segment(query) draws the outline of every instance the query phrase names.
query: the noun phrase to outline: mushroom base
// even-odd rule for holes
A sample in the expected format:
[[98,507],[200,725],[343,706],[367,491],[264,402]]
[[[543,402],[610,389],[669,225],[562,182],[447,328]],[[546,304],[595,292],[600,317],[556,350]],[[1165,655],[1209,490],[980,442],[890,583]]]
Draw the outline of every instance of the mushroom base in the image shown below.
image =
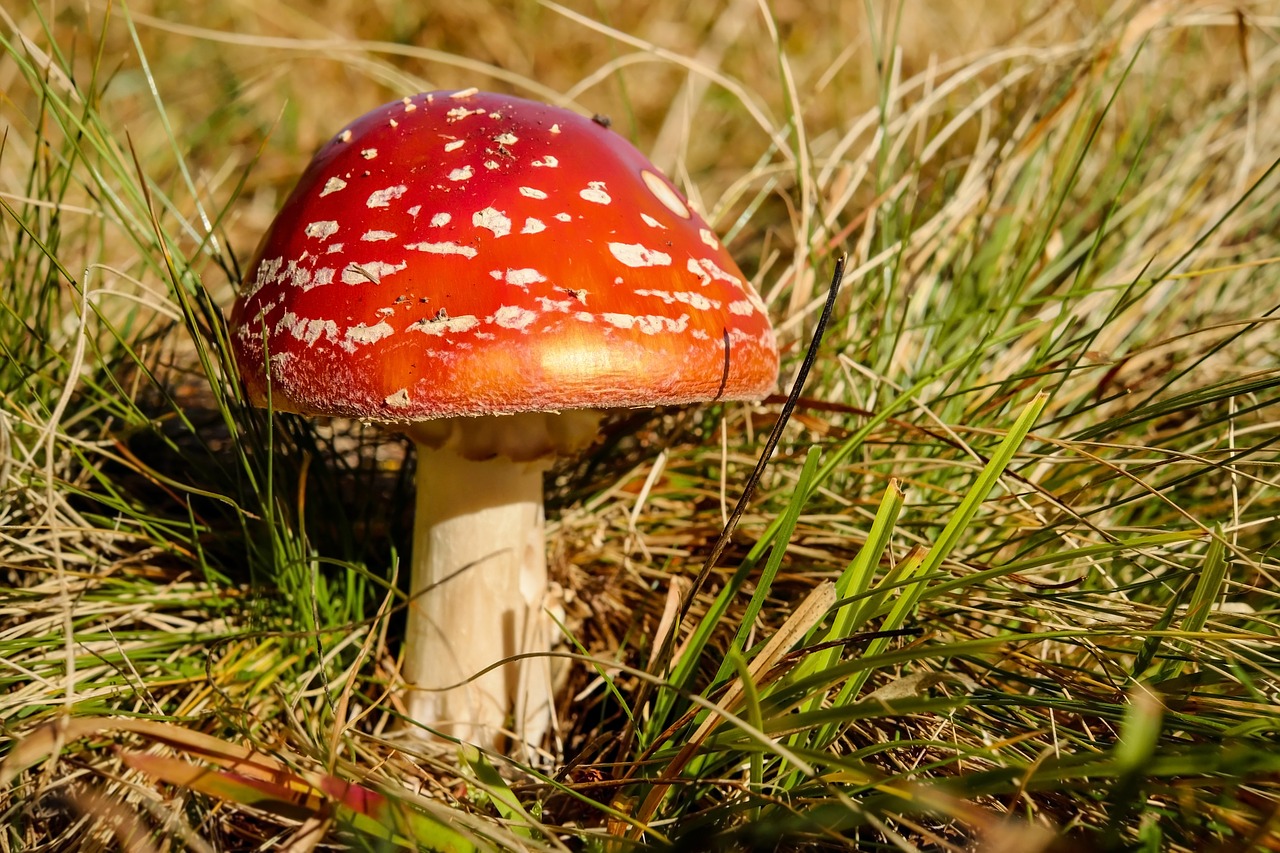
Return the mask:
[[[549,727],[553,708],[549,658],[535,655],[549,651],[553,625],[543,609],[547,588],[541,480],[549,461],[513,462],[506,458],[471,461],[448,449],[436,450],[419,445],[417,515],[412,558],[411,589],[402,672],[407,685],[405,701],[408,717],[440,734],[494,749],[502,749],[510,737],[517,746],[538,747]],[[521,653],[535,656],[501,664]]]

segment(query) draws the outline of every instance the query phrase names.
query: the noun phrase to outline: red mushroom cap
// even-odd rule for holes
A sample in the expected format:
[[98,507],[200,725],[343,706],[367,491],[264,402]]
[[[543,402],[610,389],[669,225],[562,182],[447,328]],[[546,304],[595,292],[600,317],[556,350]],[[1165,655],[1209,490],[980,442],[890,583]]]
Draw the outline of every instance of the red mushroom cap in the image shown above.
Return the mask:
[[251,398],[265,404],[268,374],[275,409],[401,422],[449,416],[688,403],[705,400],[758,398],[773,390],[778,372],[778,353],[764,304],[704,221],[645,157],[613,131],[573,112],[513,97],[470,91],[424,93],[385,105],[357,119],[317,152],[260,245],[231,314],[233,348]]

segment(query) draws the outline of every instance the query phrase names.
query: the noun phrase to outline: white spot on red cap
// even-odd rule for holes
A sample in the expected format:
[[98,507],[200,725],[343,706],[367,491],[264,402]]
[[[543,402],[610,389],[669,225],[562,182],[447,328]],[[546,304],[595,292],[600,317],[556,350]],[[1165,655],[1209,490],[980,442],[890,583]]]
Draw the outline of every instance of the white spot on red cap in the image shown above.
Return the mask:
[[572,218],[569,214],[561,212],[554,215],[554,218],[562,222],[570,222]]
[[672,292],[668,291],[639,289],[634,292],[639,296],[647,296],[661,299],[664,303],[669,305],[677,302],[688,305],[697,310],[719,309],[721,304],[719,301],[710,299],[699,293],[680,291]]
[[750,316],[755,310],[750,300],[743,299],[731,302],[728,307],[730,313],[741,316]]
[[419,214],[421,210],[422,205],[415,205],[407,209],[407,213],[411,216],[416,219]]
[[366,202],[367,207],[371,208],[379,208],[388,207],[390,201],[398,198],[406,192],[407,188],[404,184],[389,187],[372,192]]
[[641,170],[641,176],[645,184],[657,199],[672,212],[681,217],[687,219],[691,217],[691,212],[687,206],[665,180],[659,175],[648,170]]
[[610,204],[612,200],[606,189],[605,182],[601,181],[591,181],[586,189],[580,191],[579,196],[585,200],[591,202],[598,204],[606,205]]
[[494,141],[502,145],[512,145],[518,142],[518,137],[508,131],[494,138]]
[[392,394],[384,398],[384,404],[391,408],[404,408],[410,405],[411,401],[408,392],[407,388],[403,388]]
[[641,212],[641,217],[644,222],[651,227],[665,229],[666,227],[661,223],[650,215]]
[[729,339],[731,344],[736,344],[749,342],[767,346],[766,341],[772,338],[772,331],[767,329],[761,335],[754,335],[742,329],[734,328],[729,330]]
[[374,242],[390,240],[398,236],[396,233],[384,230],[369,230],[364,233],[360,239],[366,242]]
[[496,170],[500,168],[500,164],[495,160],[489,159],[491,160],[486,160],[483,164],[486,169],[492,170]]
[[568,313],[570,309],[575,305],[574,300],[554,300],[547,297],[537,297],[536,300],[544,313]]
[[322,241],[327,239],[338,231],[339,227],[337,222],[333,220],[322,220],[309,223],[304,229],[304,233],[309,237],[322,240]]
[[464,107],[457,107],[449,110],[446,114],[447,120],[452,123],[472,115],[483,115],[486,111],[482,109],[468,110]]
[[449,142],[444,145],[444,150],[447,152],[452,152],[464,146],[466,141],[462,139],[458,139]]
[[528,198],[542,200],[548,197],[547,193],[541,190],[534,188],[525,186],[521,186],[519,189],[519,193],[523,196]]
[[454,169],[447,176],[450,181],[462,181],[470,179],[474,173],[473,169],[469,164],[463,167]]
[[344,283],[351,285],[370,283],[377,284],[381,282],[382,278],[403,270],[407,267],[407,262],[403,261],[395,265],[381,261],[371,261],[360,264],[352,263],[342,270],[341,279]]
[[719,267],[714,261],[706,258],[695,259],[691,257],[687,264],[687,269],[702,278],[704,286],[708,280],[713,279],[726,282],[740,288],[743,286],[741,279]]
[[671,264],[671,256],[658,250],[654,250],[637,243],[631,244],[611,242],[608,247],[612,255],[623,264],[634,268],[656,266],[666,266]]
[[558,134],[561,132],[560,127],[558,123],[552,125],[549,132],[553,134]]
[[473,214],[472,221],[474,226],[488,229],[497,237],[505,236],[510,233],[512,222],[506,215],[492,207],[487,207]]
[[336,341],[338,331],[336,322],[330,319],[326,320],[300,318],[291,311],[286,311],[277,323],[274,331],[276,335],[283,331],[287,331],[292,337],[311,346],[323,336],[330,342]]
[[340,141],[345,143],[350,141],[353,137],[353,133],[350,129],[346,129],[340,133],[338,137]]
[[339,177],[336,176],[328,178],[319,196],[324,197],[332,193],[342,190],[347,186],[347,182]]
[[394,333],[393,327],[385,321],[381,321],[371,326],[361,323],[346,330],[345,337],[349,344],[348,351],[354,351],[354,344],[372,344]]
[[719,245],[718,241],[713,233],[709,230],[705,228],[700,228],[699,231],[700,238],[704,244],[713,249],[718,249]]
[[278,257],[271,259],[264,259],[259,263],[255,280],[255,284],[259,287],[275,279],[279,274],[284,262],[282,257]]
[[689,318],[688,314],[682,314],[680,318],[674,319],[659,315],[634,315],[615,313],[602,313],[601,317],[604,321],[618,328],[626,330],[635,329],[646,335],[653,335],[663,331],[679,333],[684,332],[688,325]]
[[432,216],[430,223],[431,227],[441,227],[447,224],[451,221],[451,214],[447,212],[438,212]]
[[365,149],[362,149],[360,153],[363,158],[369,160],[376,158],[378,152],[376,148],[369,148]]
[[510,306],[504,305],[486,320],[505,328],[523,330],[537,318],[537,313],[517,306]]
[[532,217],[527,217],[522,228],[520,233],[525,234],[531,234],[538,233],[545,230],[546,226],[542,221]]
[[558,159],[554,155],[546,154],[542,158],[531,161],[531,166],[538,167],[554,168],[558,167],[559,163]]
[[428,335],[439,337],[449,333],[465,333],[480,325],[479,319],[473,315],[462,315],[455,317],[440,316],[435,318],[422,320],[410,325],[408,329],[418,331]]
[[407,249],[442,255],[459,255],[469,258],[474,258],[477,254],[477,250],[472,247],[449,241],[443,242],[421,242],[406,244]]
[[703,287],[710,283],[711,277],[709,273],[702,269],[695,258],[690,257],[687,262],[686,266],[687,270],[700,278],[700,283]]
[[479,90],[477,87],[470,87],[452,93],[448,96],[452,99],[466,99],[478,94]]
[[313,271],[307,268],[298,266],[296,261],[290,260],[286,267],[290,285],[296,287],[300,287],[305,290],[310,288],[311,283],[313,276]]
[[493,272],[497,273],[509,284],[526,288],[529,284],[546,281],[546,277],[537,270],[530,268],[513,269],[509,268],[503,273]]

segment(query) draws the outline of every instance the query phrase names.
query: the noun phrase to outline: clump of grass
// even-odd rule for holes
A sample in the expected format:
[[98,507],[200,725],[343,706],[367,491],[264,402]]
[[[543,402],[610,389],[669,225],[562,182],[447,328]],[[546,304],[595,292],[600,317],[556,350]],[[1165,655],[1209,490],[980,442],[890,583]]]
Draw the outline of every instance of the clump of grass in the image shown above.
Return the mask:
[[[1279,22],[1261,7],[1217,14],[1175,4],[1040,15],[963,45],[968,10],[917,22],[913,7],[839,9],[831,21],[778,4],[731,2],[716,15],[663,2],[593,17],[553,4],[454,11],[446,23],[409,8],[380,19],[361,4],[335,4],[328,22],[275,2],[200,12],[117,6],[0,11],[6,133],[0,153],[0,496],[5,843],[18,848],[93,836],[134,850],[175,843],[207,849],[339,841],[443,849],[1054,849],[1053,844],[1118,849],[1274,848],[1278,817],[1275,416],[1280,98]],[[850,252],[839,299],[789,420],[781,396],[761,406],[619,415],[590,457],[555,474],[554,572],[567,592],[566,687],[543,763],[404,744],[395,740],[400,555],[406,547],[410,456],[369,426],[266,417],[245,407],[227,356],[223,318],[246,255],[312,148],[348,115],[411,90],[475,84],[581,104],[649,148],[718,224],[772,305],[794,379],[824,305],[835,254]],[[740,517],[733,512],[772,429],[779,441]]]

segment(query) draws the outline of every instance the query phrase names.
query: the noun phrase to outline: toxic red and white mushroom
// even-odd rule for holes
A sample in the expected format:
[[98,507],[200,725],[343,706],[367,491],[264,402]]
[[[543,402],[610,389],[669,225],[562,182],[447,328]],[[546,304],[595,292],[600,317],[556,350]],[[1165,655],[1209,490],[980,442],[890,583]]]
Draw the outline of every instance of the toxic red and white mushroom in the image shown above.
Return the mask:
[[[543,532],[542,474],[557,453],[571,453],[591,442],[600,409],[760,398],[777,383],[778,354],[765,306],[710,228],[666,177],[618,133],[574,112],[508,96],[468,90],[421,94],[386,104],[353,121],[315,155],[261,243],[231,314],[232,342],[243,381],[252,401],[278,410],[388,422],[418,444],[418,491],[409,612],[402,668],[409,716],[438,732],[493,746],[509,733],[536,746],[550,723],[551,699],[547,652],[551,642]],[[533,653],[476,677],[504,658]]]

